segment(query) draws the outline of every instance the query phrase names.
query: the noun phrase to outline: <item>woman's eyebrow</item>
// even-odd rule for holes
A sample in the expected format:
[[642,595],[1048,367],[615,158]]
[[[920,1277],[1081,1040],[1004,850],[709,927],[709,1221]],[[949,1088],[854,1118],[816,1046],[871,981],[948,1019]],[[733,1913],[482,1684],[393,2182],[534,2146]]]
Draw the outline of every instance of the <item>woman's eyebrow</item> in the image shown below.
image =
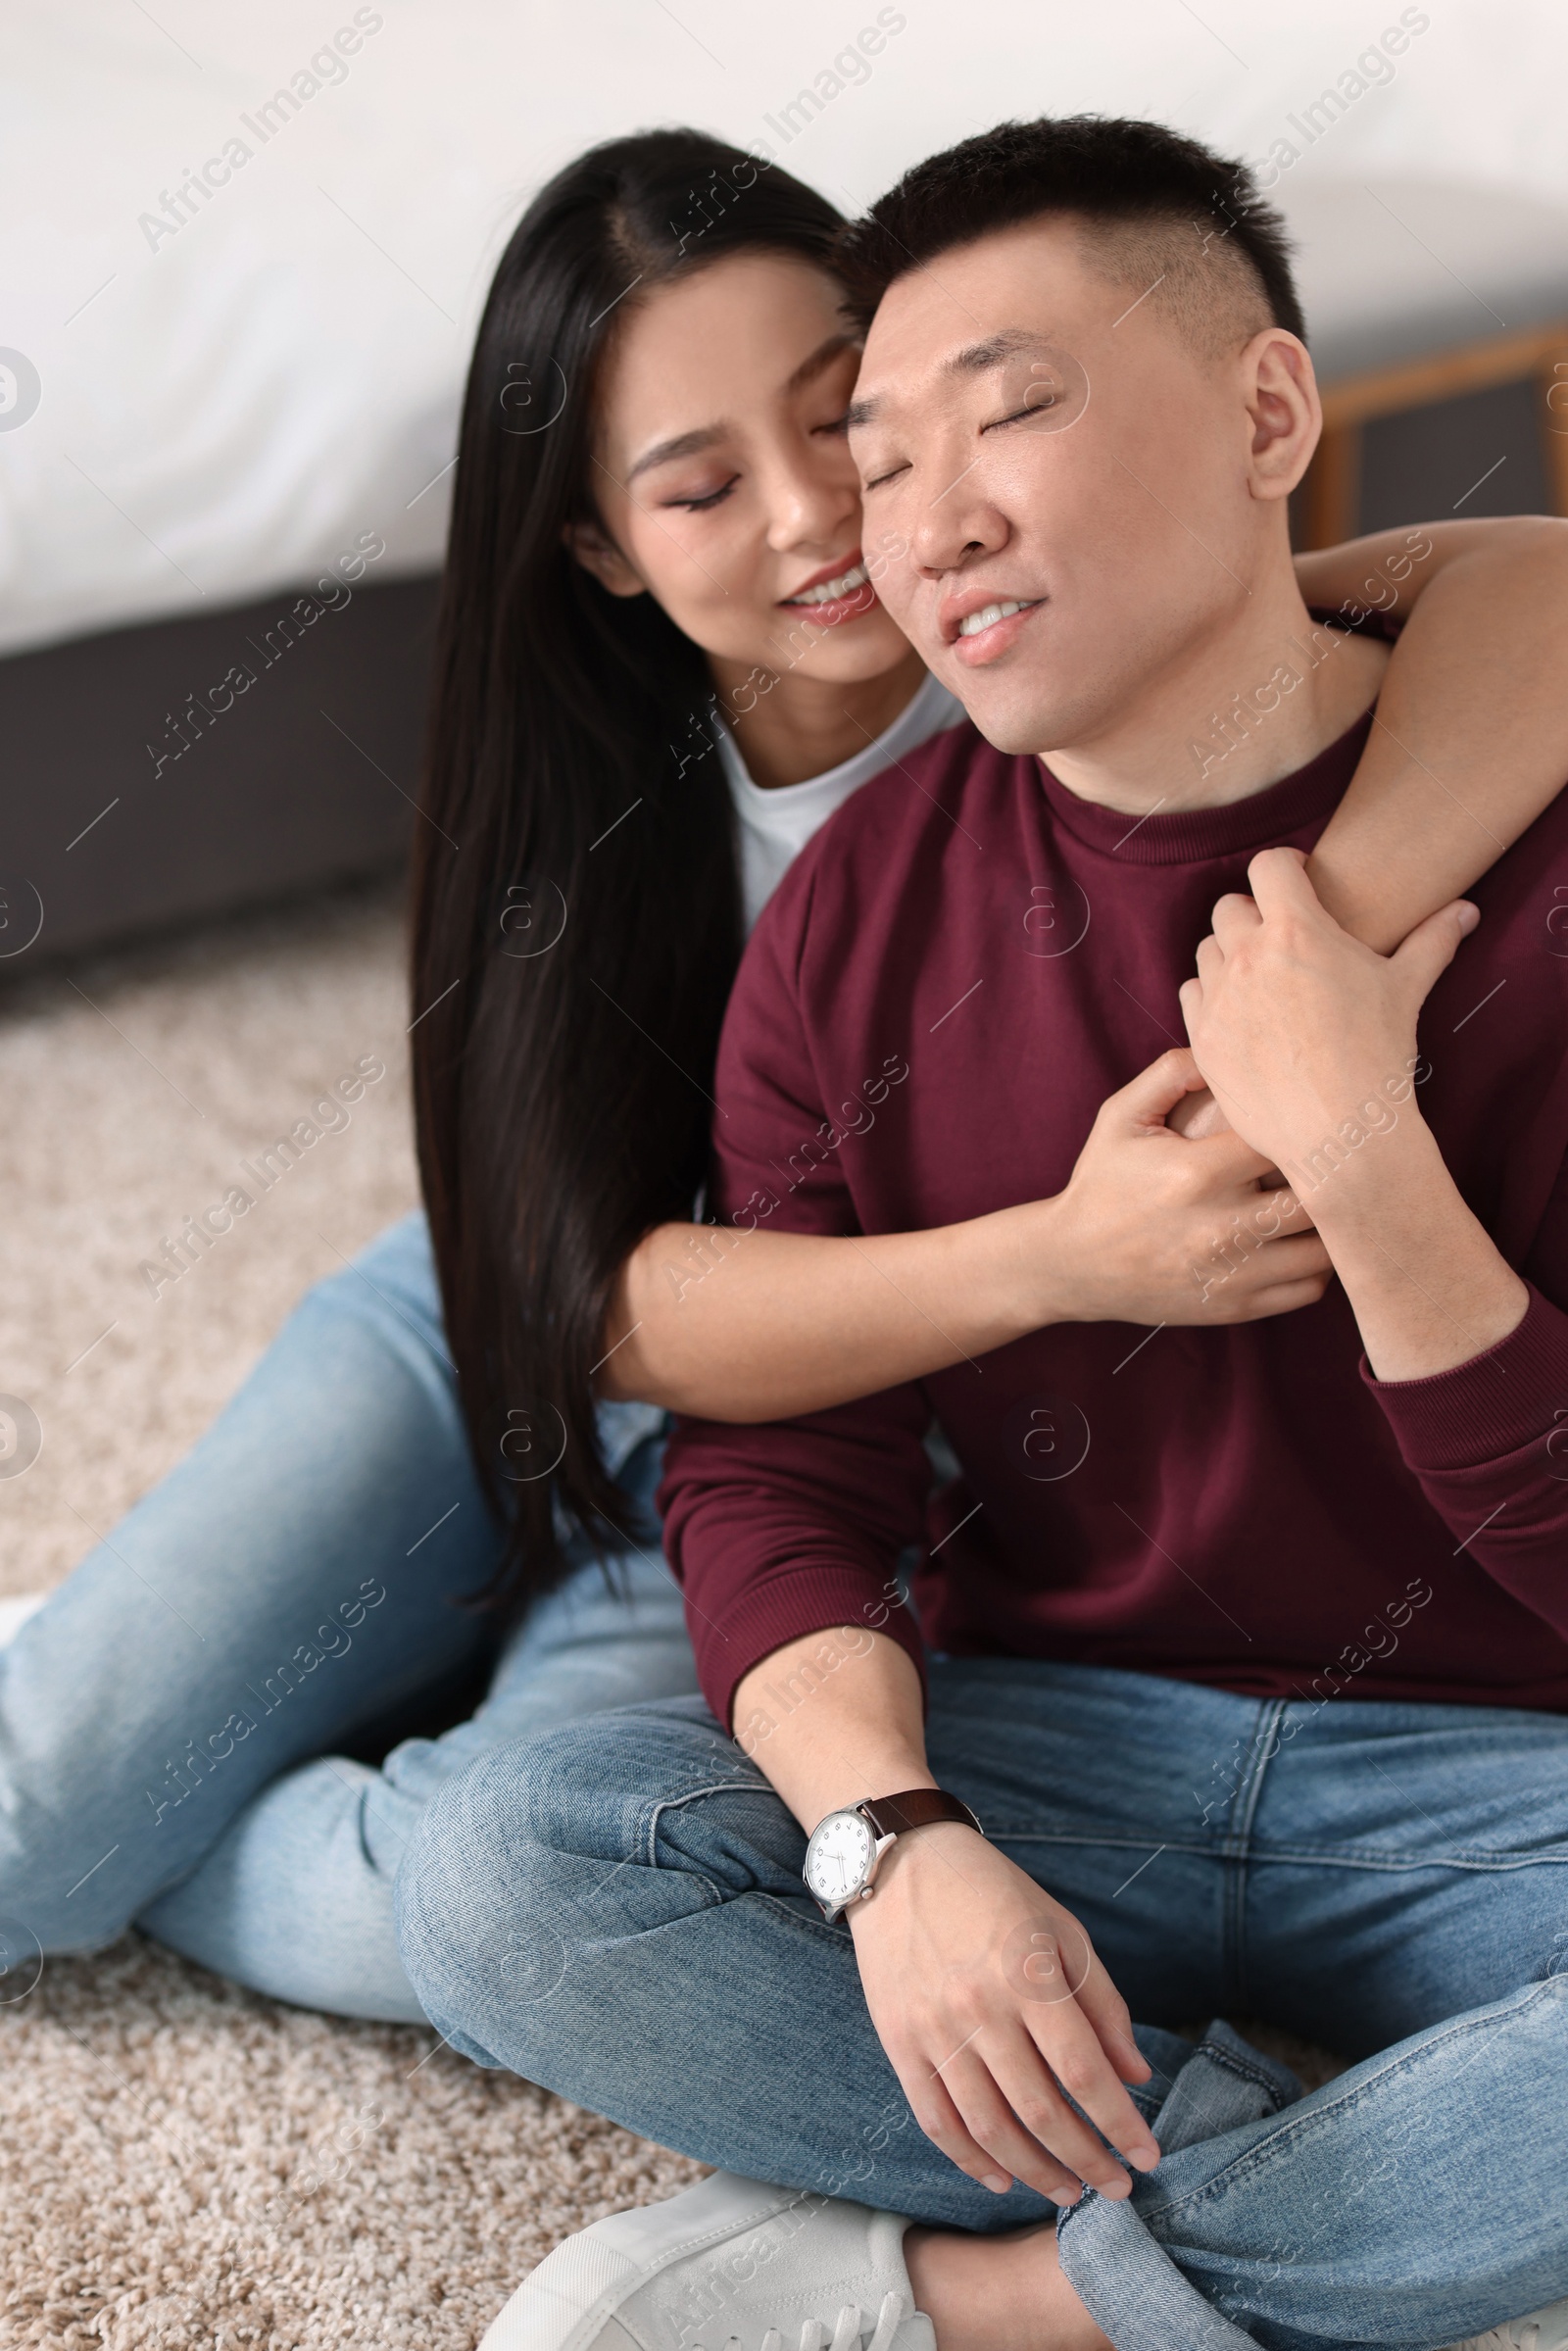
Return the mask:
[[851,333],[841,332],[826,338],[820,346],[797,367],[788,379],[785,387],[786,393],[792,393],[802,388],[825,370],[831,362],[847,350],[858,349],[858,339]]
[[[726,421],[720,421],[659,442],[643,454],[631,466],[626,477],[626,485],[647,470],[663,464],[701,453],[728,435],[734,428]],[[793,393],[813,380],[845,350],[858,348],[857,337],[847,333],[837,333],[827,338],[795,368],[785,384],[786,393]]]
[[700,453],[722,439],[732,429],[726,422],[716,422],[667,439],[656,444],[642,455],[630,468],[626,477],[627,485],[645,471],[669,462]]

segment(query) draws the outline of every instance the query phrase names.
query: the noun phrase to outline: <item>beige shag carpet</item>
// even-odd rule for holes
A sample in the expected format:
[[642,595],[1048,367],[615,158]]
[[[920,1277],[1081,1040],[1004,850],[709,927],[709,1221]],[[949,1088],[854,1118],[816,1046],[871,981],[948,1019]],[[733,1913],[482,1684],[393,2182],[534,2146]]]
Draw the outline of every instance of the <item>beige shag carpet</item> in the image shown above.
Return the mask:
[[[468,2351],[524,2273],[565,2234],[607,2212],[671,2195],[701,2170],[514,2079],[469,2067],[424,2032],[329,2020],[250,1995],[134,1936],[93,1960],[47,1963],[35,1990],[0,2007],[0,2351]],[[189,1445],[242,1380],[301,1292],[415,1202],[398,910],[386,895],[360,893],[9,983],[0,1000],[0,1390],[31,1404],[42,1447],[27,1472],[0,1480],[0,1596],[51,1586]],[[369,1053],[386,1061],[389,1075],[198,1264],[154,1299],[137,1269],[185,1217],[223,1196],[235,1164],[302,1116],[323,1085]],[[1255,2034],[1318,2082],[1334,2068],[1277,2035]]]
[[[518,2081],[469,2067],[424,2032],[329,2020],[250,1995],[134,1936],[94,1960],[51,1961],[30,1995],[0,2006],[0,2345],[105,2351],[468,2351],[524,2273],[564,2235],[604,2213],[675,2193],[701,2171]],[[399,911],[386,894],[359,894],[10,982],[0,1000],[0,1391],[27,1401],[41,1423],[42,1448],[26,1473],[0,1480],[0,1596],[51,1586],[185,1449],[238,1386],[302,1291],[414,1203]],[[191,1270],[153,1299],[137,1264],[235,1181],[234,1165],[302,1116],[324,1085],[368,1053],[385,1059],[389,1075]]]

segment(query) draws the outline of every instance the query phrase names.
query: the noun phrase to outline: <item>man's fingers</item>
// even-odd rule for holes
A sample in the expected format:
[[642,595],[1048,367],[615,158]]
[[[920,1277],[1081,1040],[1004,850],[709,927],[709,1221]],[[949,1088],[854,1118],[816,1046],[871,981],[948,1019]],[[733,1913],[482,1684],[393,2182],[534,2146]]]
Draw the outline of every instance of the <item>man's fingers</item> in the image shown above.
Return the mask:
[[1133,2034],[1131,2013],[1109,1974],[1096,1954],[1091,1954],[1090,1974],[1076,1994],[1078,2005],[1121,2081],[1143,2083],[1152,2071],[1140,2051]]
[[995,2192],[1004,2192],[1015,2178],[1064,2206],[1078,2200],[1082,2177],[1033,2137],[1014,2114],[983,2059],[976,2055],[972,2043],[935,2076],[922,2095],[909,2101],[927,2137],[962,2171]]
[[1216,902],[1211,914],[1211,929],[1221,948],[1228,948],[1234,940],[1259,927],[1261,919],[1257,906],[1253,899],[1242,893],[1228,893]]
[[[982,2147],[969,2131],[940,2074],[924,2069],[927,2078],[911,2080],[905,2066],[897,2070],[916,2120],[925,2136],[959,2170],[995,2193],[1005,2193],[1015,2176],[1011,2168]],[[1057,2191],[1062,2200],[1072,2201],[1079,2183],[1056,2165],[1060,2177]]]
[[1206,987],[1212,987],[1223,969],[1225,961],[1225,948],[1219,938],[1211,933],[1200,941],[1195,956],[1198,979]]
[[1391,959],[1392,967],[1411,984],[1416,1004],[1423,1002],[1434,984],[1452,959],[1462,940],[1478,927],[1480,912],[1469,901],[1457,900],[1427,917],[1408,934]]
[[1178,1002],[1190,1038],[1196,1018],[1201,1013],[1203,1003],[1203,991],[1201,981],[1196,978],[1191,978],[1180,985],[1178,993]]
[[[1152,2169],[1160,2152],[1102,2041],[1076,2000],[1055,2004],[1028,2003],[1020,2011],[1023,2024],[1060,2086],[1128,2162],[1140,2170]],[[1073,2145],[1056,2136],[1051,2142],[1054,2151],[1098,2187],[1102,2180],[1083,2170]]]
[[1044,2164],[1051,2163],[1067,2174],[1066,2196],[1074,2199],[1081,2180],[1112,2199],[1129,2193],[1128,2173],[1099,2136],[1062,2097],[1051,2069],[1027,2033],[1011,2024],[989,2026],[956,2063],[944,2069],[944,2077],[970,2135],[1019,2179],[1034,2186]]
[[1248,877],[1254,905],[1262,917],[1289,908],[1324,911],[1305,871],[1306,853],[1292,847],[1277,847],[1258,852],[1249,863]]

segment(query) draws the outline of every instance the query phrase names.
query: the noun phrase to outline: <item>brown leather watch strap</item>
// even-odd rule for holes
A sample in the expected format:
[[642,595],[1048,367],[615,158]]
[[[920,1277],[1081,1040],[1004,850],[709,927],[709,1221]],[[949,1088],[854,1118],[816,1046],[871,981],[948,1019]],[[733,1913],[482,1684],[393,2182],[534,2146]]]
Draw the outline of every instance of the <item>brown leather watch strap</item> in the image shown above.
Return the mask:
[[981,1824],[970,1808],[954,1795],[943,1789],[919,1788],[862,1802],[857,1807],[880,1837],[896,1836],[924,1825],[946,1820],[967,1825],[983,1836]]

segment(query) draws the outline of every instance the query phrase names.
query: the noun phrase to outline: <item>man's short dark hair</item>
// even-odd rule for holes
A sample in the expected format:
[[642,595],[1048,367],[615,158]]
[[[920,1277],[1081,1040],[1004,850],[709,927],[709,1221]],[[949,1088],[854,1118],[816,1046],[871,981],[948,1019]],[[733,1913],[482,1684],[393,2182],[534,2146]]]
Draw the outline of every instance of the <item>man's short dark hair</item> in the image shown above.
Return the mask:
[[1094,267],[1138,297],[1146,293],[1164,306],[1180,328],[1208,353],[1232,350],[1271,323],[1306,340],[1283,219],[1260,196],[1247,167],[1162,125],[1143,121],[1079,116],[1003,123],[916,166],[847,233],[840,247],[853,310],[863,325],[892,282],[959,245],[1044,217],[1076,217],[1087,225],[1086,253]]

